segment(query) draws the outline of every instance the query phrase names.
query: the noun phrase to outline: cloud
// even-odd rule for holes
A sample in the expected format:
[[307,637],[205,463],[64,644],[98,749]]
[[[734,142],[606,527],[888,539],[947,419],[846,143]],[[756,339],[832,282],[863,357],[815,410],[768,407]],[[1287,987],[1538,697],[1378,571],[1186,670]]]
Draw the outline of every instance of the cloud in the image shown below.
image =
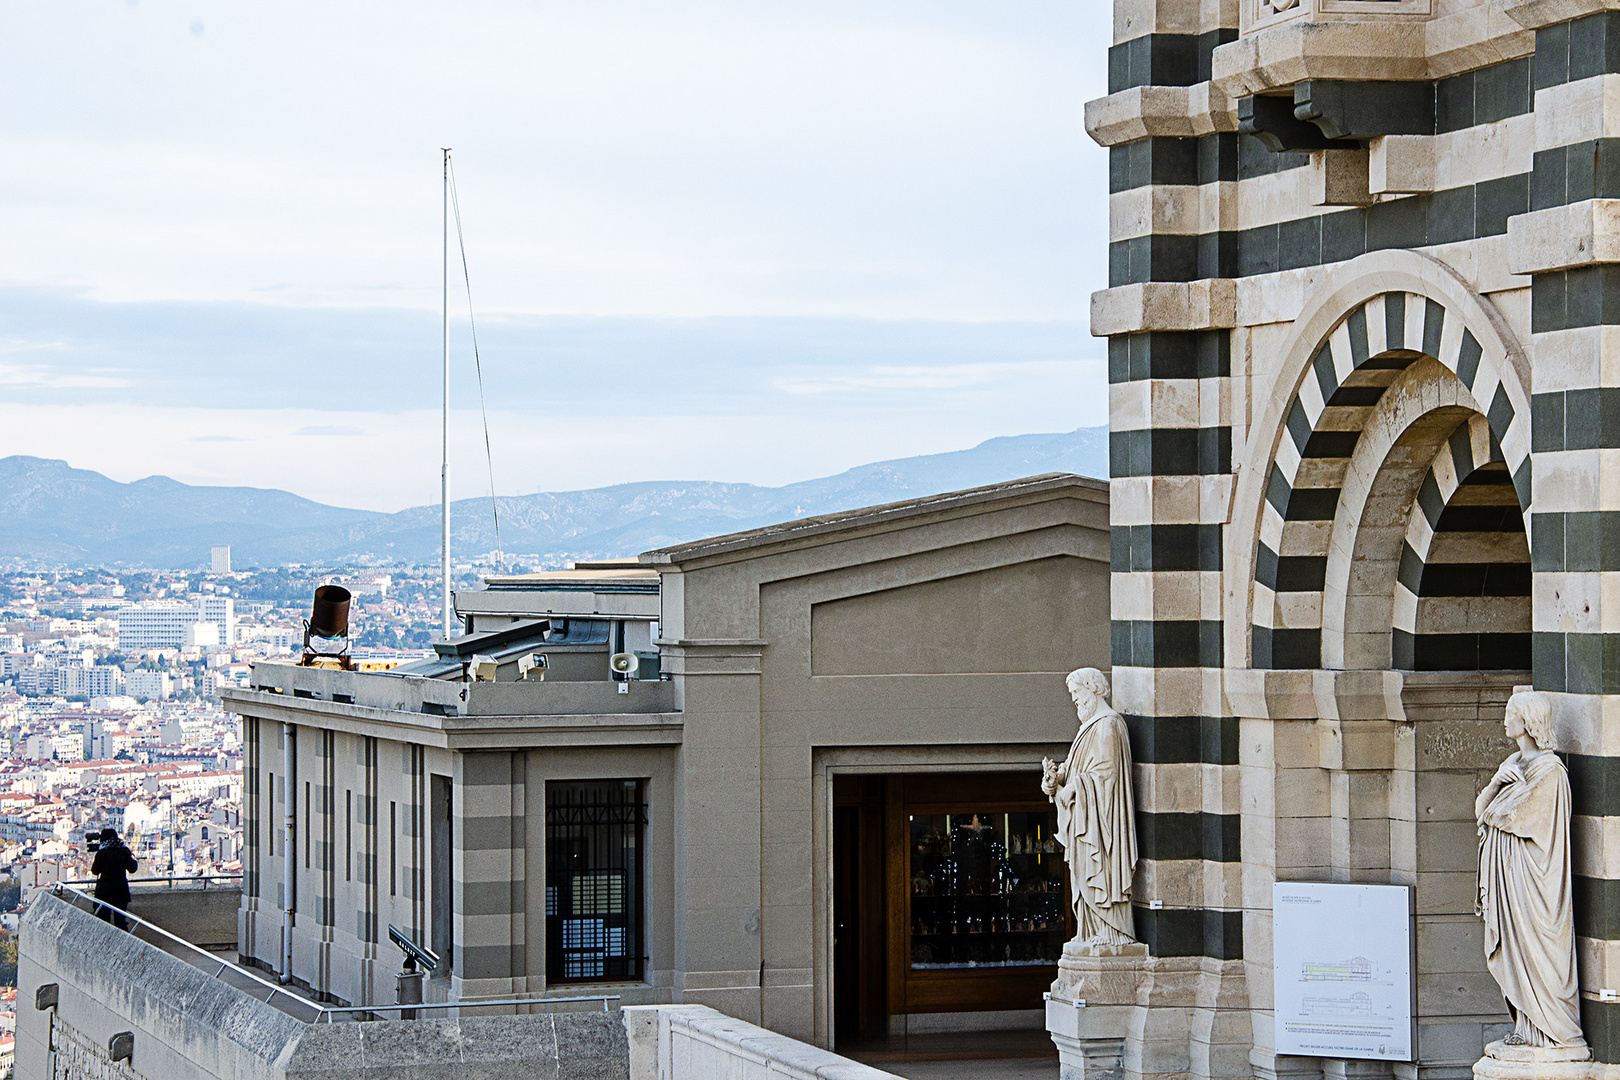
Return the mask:
[[1084,362],[1076,360],[1033,363],[988,363],[907,367],[877,366],[862,372],[853,372],[819,377],[778,379],[776,386],[790,394],[822,394],[856,392],[874,390],[958,390],[1015,380],[1037,386],[1055,376],[1071,376],[1075,365]]
[[364,428],[338,425],[308,425],[299,428],[291,434],[297,437],[325,437],[344,438],[360,436],[367,434]]
[[[914,320],[555,318],[508,315],[481,323],[480,335],[497,479],[503,492],[568,489],[660,476],[776,484],[825,475],[871,461],[967,447],[992,436],[1074,428],[1107,422],[1105,347],[1076,322],[974,323]],[[0,341],[47,343],[27,355],[31,381],[9,385],[0,406],[0,452],[58,457],[126,479],[158,472],[193,482],[281,487],[334,503],[390,510],[434,498],[439,460],[440,327],[433,313],[190,303],[102,303],[56,291],[0,289]],[[458,485],[481,475],[484,452],[470,352],[464,334],[453,340],[454,476]],[[117,372],[120,386],[77,386],[74,380]],[[601,454],[602,432],[610,427],[618,452]],[[330,469],[335,454],[351,467]]]
[[120,388],[128,385],[128,381],[120,376],[89,371],[74,373],[64,373],[42,365],[25,365],[0,363],[0,385],[12,389],[38,389],[61,390],[104,389]]
[[154,0],[123,11],[58,4],[0,7],[0,96],[12,104],[0,172],[7,253],[0,282],[76,289],[100,299],[267,300],[288,305],[439,306],[439,145],[454,145],[476,297],[485,310],[536,313],[1006,319],[1083,318],[1087,292],[1105,284],[1106,154],[1085,136],[1080,101],[1105,93],[1105,53],[1093,5],[1051,0],[989,7],[961,0],[785,5],[687,0],[677,6],[645,0],[471,0],[454,6],[401,0],[381,22],[362,6],[301,1],[211,9],[204,36],[179,0]]
[[[203,34],[195,5],[148,0],[134,6],[0,4],[0,99],[8,103],[0,205],[0,452],[53,455],[127,479],[158,472],[191,482],[272,485],[337,503],[391,510],[438,497],[440,145],[454,148],[501,490],[577,488],[658,475],[782,484],[889,457],[964,448],[993,435],[1068,430],[1107,419],[1103,346],[1086,336],[1086,295],[1106,284],[1107,154],[1084,134],[1081,102],[1106,92],[1102,9],[1066,0],[987,5],[970,0],[830,0],[810,6],[752,0],[470,0],[454,5],[400,0],[381,21],[369,7],[311,1],[209,7]],[[452,309],[453,481],[474,492],[484,455],[463,309]]]

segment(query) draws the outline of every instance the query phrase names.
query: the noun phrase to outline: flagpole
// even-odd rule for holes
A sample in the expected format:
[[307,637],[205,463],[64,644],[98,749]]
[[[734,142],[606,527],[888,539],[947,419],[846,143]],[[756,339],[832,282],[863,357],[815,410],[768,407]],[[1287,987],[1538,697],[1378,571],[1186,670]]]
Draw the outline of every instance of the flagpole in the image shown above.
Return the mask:
[[454,617],[451,588],[451,560],[450,551],[451,529],[448,478],[448,413],[450,386],[449,363],[448,298],[449,172],[450,148],[441,148],[443,155],[443,257],[442,266],[443,398],[442,421],[441,496],[442,537],[441,551],[442,577],[443,632],[445,640],[451,639]]

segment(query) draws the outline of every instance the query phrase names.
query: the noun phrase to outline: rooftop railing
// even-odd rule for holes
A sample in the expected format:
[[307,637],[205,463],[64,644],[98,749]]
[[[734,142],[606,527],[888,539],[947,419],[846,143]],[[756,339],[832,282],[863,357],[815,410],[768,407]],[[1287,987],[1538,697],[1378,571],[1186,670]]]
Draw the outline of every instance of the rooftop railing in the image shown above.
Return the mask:
[[[240,885],[244,876],[239,873],[220,875],[172,875],[152,877],[132,877],[127,880],[132,888],[148,884],[166,884],[172,887],[179,887],[195,883],[200,890],[207,890],[211,884],[217,887],[232,884]],[[97,883],[95,878],[65,880],[55,883],[70,886],[93,886]]]
[[617,716],[676,712],[675,683],[667,681],[571,681],[567,680],[476,682],[372,672],[344,671],[266,662],[254,664],[252,688],[228,688],[220,691],[228,707],[256,700],[260,694],[279,695],[287,706],[300,699],[333,705],[380,709],[434,718],[496,718],[520,716]]
[[172,954],[203,971],[307,1024],[362,1020],[377,1014],[396,1013],[412,1018],[423,1011],[447,1012],[451,1010],[493,1008],[548,1007],[563,1004],[601,1003],[604,1012],[609,1011],[610,1003],[620,1000],[619,995],[597,995],[566,997],[518,997],[494,999],[464,999],[448,1002],[329,1007],[311,1000],[286,987],[177,936],[149,921],[100,900],[75,886],[80,883],[56,882],[51,889],[53,895],[98,917],[124,920],[138,939]]

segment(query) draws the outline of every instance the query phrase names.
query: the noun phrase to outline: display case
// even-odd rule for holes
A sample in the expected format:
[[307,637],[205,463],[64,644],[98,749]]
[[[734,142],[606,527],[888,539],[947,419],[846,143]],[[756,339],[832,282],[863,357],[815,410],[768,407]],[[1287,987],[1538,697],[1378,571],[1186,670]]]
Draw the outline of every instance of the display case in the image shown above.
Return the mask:
[[1035,967],[1056,964],[1066,937],[1065,865],[1053,835],[1056,814],[1049,812],[973,812],[909,815],[910,967],[915,970]]
[[1055,837],[1056,811],[1040,791],[1038,773],[922,774],[892,779],[889,794],[889,997],[891,1014],[938,1011],[1039,1008],[1040,994],[1051,985],[1062,948],[1075,929],[1068,899],[1066,863]]

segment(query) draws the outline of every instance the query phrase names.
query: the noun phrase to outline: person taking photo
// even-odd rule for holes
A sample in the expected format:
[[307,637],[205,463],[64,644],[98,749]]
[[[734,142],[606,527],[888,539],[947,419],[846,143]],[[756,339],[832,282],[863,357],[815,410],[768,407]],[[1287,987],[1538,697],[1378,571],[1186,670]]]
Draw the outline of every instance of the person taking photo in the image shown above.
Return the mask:
[[102,829],[100,847],[91,865],[91,872],[97,878],[93,894],[100,903],[97,907],[98,918],[111,922],[121,930],[127,930],[127,921],[122,913],[127,910],[131,897],[127,874],[137,870],[137,862],[130,850],[123,843],[113,827]]

